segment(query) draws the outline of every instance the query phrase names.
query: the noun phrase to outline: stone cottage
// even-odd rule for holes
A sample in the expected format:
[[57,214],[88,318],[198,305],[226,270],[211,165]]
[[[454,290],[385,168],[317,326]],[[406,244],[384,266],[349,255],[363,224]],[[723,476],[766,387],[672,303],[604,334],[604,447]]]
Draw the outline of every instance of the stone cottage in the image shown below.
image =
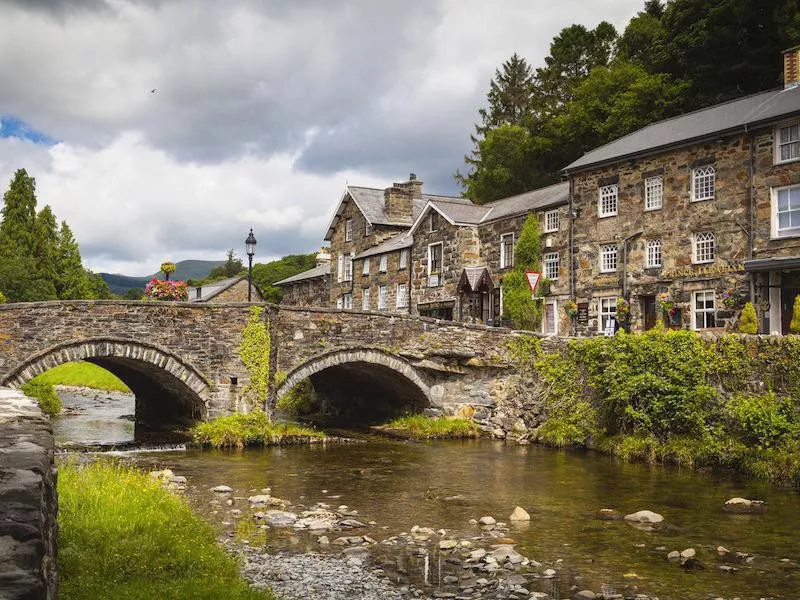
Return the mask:
[[[188,302],[194,302],[221,303],[226,302],[248,302],[248,279],[247,274],[235,277],[209,283],[201,286],[191,287],[188,288]],[[253,282],[251,302],[262,302],[263,298],[262,293]]]

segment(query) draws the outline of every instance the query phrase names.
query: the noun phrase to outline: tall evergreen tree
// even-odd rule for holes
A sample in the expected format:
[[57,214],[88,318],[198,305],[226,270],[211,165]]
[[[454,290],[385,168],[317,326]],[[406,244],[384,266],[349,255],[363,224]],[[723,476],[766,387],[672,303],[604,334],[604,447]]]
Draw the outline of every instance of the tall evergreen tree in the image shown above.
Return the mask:
[[52,300],[57,299],[56,283],[58,276],[58,234],[56,220],[50,206],[46,205],[36,216],[33,227],[32,246],[32,255],[36,263],[35,276],[38,283],[37,287],[42,295],[41,300]]
[[21,254],[31,256],[34,250],[33,245],[34,228],[36,217],[36,210],[35,181],[24,169],[18,169],[15,174],[8,189],[4,195],[4,205],[1,212],[2,218],[0,225],[0,244]]
[[485,135],[489,130],[502,125],[524,125],[530,115],[533,96],[533,71],[525,59],[515,53],[496,70],[494,78],[490,82],[490,87],[487,95],[488,107],[479,109],[482,124],[476,124],[476,131],[481,136]]
[[56,287],[59,299],[81,299],[94,297],[86,272],[83,266],[78,244],[67,222],[63,220],[58,234],[57,255],[57,272]]

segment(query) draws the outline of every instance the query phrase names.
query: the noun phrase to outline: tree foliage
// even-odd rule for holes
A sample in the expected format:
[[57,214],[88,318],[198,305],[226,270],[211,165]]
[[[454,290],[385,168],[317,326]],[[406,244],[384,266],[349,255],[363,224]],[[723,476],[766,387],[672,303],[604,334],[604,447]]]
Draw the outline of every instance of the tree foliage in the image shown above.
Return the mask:
[[503,301],[505,317],[512,320],[515,328],[533,330],[539,327],[541,316],[541,302],[533,300],[525,273],[527,271],[541,271],[540,227],[534,212],[528,216],[516,244],[514,269],[502,279]]
[[241,259],[236,257],[234,249],[229,249],[226,254],[226,261],[224,264],[214,268],[209,274],[205,281],[208,282],[220,279],[234,277],[238,275],[243,269],[243,263]]
[[751,302],[747,302],[742,311],[738,328],[741,333],[750,334],[758,334],[758,328],[757,317],[755,309]]
[[315,267],[316,263],[316,253],[297,255],[289,255],[277,260],[266,263],[254,264],[253,269],[253,280],[261,292],[266,302],[279,303],[282,295],[282,289],[271,284]]
[[252,306],[250,312],[247,323],[242,333],[242,341],[239,351],[239,355],[249,374],[249,380],[243,392],[243,398],[248,402],[248,406],[252,411],[261,407],[266,403],[269,383],[270,365],[270,338],[267,319],[264,315],[264,308],[257,306]]

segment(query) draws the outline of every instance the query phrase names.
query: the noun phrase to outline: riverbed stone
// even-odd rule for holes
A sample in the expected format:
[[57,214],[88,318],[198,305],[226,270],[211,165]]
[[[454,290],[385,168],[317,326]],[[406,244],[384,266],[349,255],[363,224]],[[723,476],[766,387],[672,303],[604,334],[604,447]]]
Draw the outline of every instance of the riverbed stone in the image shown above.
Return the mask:
[[517,506],[512,512],[509,518],[510,521],[530,521],[531,518],[530,515],[526,510],[519,506]]
[[439,541],[439,548],[442,550],[450,550],[456,548],[458,545],[458,541],[451,539],[447,539]]
[[629,514],[624,517],[625,520],[633,523],[654,524],[660,523],[664,521],[664,517],[658,513],[648,510],[641,510],[634,513]]
[[258,495],[250,496],[247,501],[252,505],[265,505],[269,504],[270,496],[266,494],[260,494]]
[[297,515],[294,513],[286,511],[270,510],[265,512],[264,521],[271,527],[292,527],[297,519]]
[[578,592],[573,596],[573,600],[594,600],[597,598],[597,594],[590,590],[582,590]]
[[229,486],[225,485],[218,485],[211,488],[211,491],[217,493],[224,494],[233,492],[233,488]]
[[766,502],[759,500],[754,500],[738,497],[734,497],[725,502],[723,509],[727,512],[738,513],[759,514],[766,511]]
[[489,526],[494,525],[496,524],[496,520],[491,516],[482,516],[478,521],[479,525]]
[[680,552],[680,557],[683,559],[690,559],[695,557],[696,556],[696,552],[694,548],[687,548]]

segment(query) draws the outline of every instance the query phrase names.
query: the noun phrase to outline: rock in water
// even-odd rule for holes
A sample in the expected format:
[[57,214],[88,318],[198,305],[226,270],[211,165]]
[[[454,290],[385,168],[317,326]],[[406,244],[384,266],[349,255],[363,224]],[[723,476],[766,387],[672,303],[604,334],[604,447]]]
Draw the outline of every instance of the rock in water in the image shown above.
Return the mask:
[[531,518],[528,512],[518,505],[513,511],[509,517],[510,521],[530,521]]
[[496,520],[491,516],[484,516],[479,519],[478,523],[482,525],[494,525],[496,524]]
[[211,487],[211,491],[217,493],[230,493],[234,490],[229,486],[225,485],[219,485],[212,488]]
[[654,524],[663,522],[664,520],[663,516],[650,510],[641,510],[631,514],[625,515],[624,519],[627,521],[638,523]]
[[727,512],[740,513],[747,513],[756,514],[765,512],[766,508],[766,504],[764,501],[735,497],[737,498],[732,498],[725,502],[723,509]]

